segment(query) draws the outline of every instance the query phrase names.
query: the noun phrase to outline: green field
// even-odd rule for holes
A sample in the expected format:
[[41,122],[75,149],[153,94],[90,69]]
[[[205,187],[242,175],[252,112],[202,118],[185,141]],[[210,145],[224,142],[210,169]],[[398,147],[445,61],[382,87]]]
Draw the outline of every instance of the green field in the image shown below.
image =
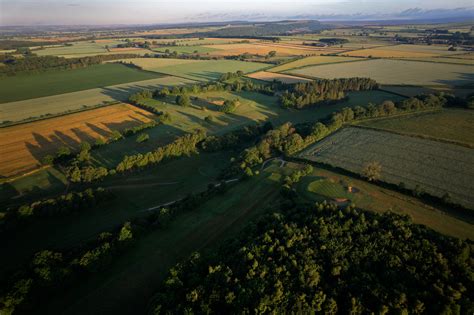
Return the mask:
[[[210,92],[196,94],[197,100],[192,100],[192,107],[182,107],[174,104],[174,97],[169,97],[164,100],[150,100],[145,102],[161,111],[170,113],[172,121],[163,126],[159,126],[147,131],[151,139],[145,144],[138,144],[132,139],[126,139],[118,143],[109,145],[92,153],[98,164],[112,166],[121,159],[125,150],[130,154],[148,151],[157,145],[162,145],[168,142],[177,135],[194,130],[198,128],[206,130],[210,134],[221,134],[242,126],[263,121],[271,121],[274,125],[279,125],[289,121],[293,123],[310,122],[325,118],[332,113],[345,107],[353,107],[359,105],[365,105],[369,103],[380,103],[385,100],[390,99],[395,101],[403,98],[392,94],[379,91],[367,91],[348,93],[349,99],[339,103],[328,105],[323,105],[307,110],[284,109],[280,106],[276,97],[268,96],[258,93],[241,91],[243,92]],[[234,113],[226,114],[219,111],[219,104],[226,100],[237,99],[241,102]],[[209,116],[214,117],[214,122],[208,123],[204,119]]]
[[62,94],[48,96],[12,102],[4,103],[0,105],[0,121],[18,121],[33,117],[38,117],[42,115],[50,114],[54,115],[70,111],[80,110],[80,109],[101,104],[105,102],[122,101],[126,101],[131,93],[135,92],[142,89],[155,89],[161,86],[172,86],[192,83],[193,81],[170,76],[165,76],[154,79],[147,80],[108,86],[101,88],[90,89]]
[[299,156],[310,161],[320,162],[345,169],[361,175],[366,164],[375,161],[381,164],[382,170],[380,175],[382,181],[398,185],[403,182],[406,187],[413,190],[418,186],[426,193],[442,198],[448,192],[451,200],[465,207],[474,209],[474,183],[472,179],[474,175],[474,149],[452,144],[406,136],[383,131],[351,127],[342,129],[303,151]]
[[101,41],[95,42],[91,41],[87,41],[73,42],[71,46],[49,47],[42,49],[35,49],[34,53],[40,56],[47,56],[51,55],[64,57],[67,58],[76,58],[89,56],[128,53],[138,54],[142,55],[146,53],[153,53],[149,50],[145,49],[136,49],[125,51],[110,51],[106,49],[106,45],[110,48],[115,48],[117,44],[124,43],[124,41],[116,40],[110,39],[112,40]]
[[338,106],[345,107],[366,106],[370,103],[376,104],[380,104],[385,101],[388,100],[395,102],[405,99],[404,97],[394,94],[383,91],[377,90],[372,91],[368,91],[348,92],[347,95],[348,99],[342,101],[338,103]]
[[373,120],[359,123],[359,125],[374,128],[398,132],[413,135],[418,135],[438,139],[457,142],[473,146],[474,148],[474,112],[471,110],[450,110],[452,109],[438,112],[417,114],[406,116]]
[[125,62],[131,62],[145,70],[176,76],[198,81],[205,81],[218,79],[223,73],[241,71],[245,73],[253,72],[268,67],[268,64],[252,62],[247,62],[231,60],[195,60],[159,58],[138,58],[134,59],[126,59]]
[[300,59],[277,66],[266,71],[275,72],[282,72],[287,71],[293,69],[316,65],[328,64],[344,62],[361,60],[360,58],[356,58],[336,56],[312,56]]
[[[409,215],[415,223],[426,225],[441,233],[465,239],[474,239],[474,230],[470,224],[427,205],[413,197],[396,192],[365,181],[330,171],[325,169],[314,167],[313,173],[303,178],[296,185],[296,190],[301,197],[310,202],[321,202],[328,199],[347,198],[358,207],[367,210],[380,213],[391,211],[404,215]],[[301,168],[301,164],[292,163],[288,163],[284,169],[292,170]],[[348,186],[352,187],[352,192],[348,192]]]
[[[10,254],[8,260],[3,260],[0,269],[0,276],[20,263],[37,251],[47,248],[59,248],[73,246],[103,231],[109,230],[134,217],[148,214],[145,209],[186,197],[190,193],[204,191],[209,183],[214,182],[221,169],[226,166],[234,153],[225,151],[211,154],[203,153],[192,157],[173,160],[135,174],[129,174],[125,177],[110,178],[96,185],[111,190],[116,198],[92,211],[84,211],[79,214],[42,220],[40,219],[29,227],[27,234],[22,233],[12,234],[8,243],[2,243],[1,248]],[[46,189],[41,191],[41,198],[45,198],[51,195],[63,193],[67,188],[67,183],[59,181],[63,175],[52,172],[51,176],[58,176],[53,179],[46,176],[35,176],[31,178],[38,186],[37,190]],[[5,186],[2,190],[2,199],[7,197]],[[48,186],[47,181],[54,183],[54,187]],[[34,192],[27,197],[35,198]],[[16,202],[25,202],[17,199]],[[42,181],[45,186],[40,186]]]
[[159,74],[141,71],[121,64],[101,64],[75,70],[65,70],[51,71],[35,74],[25,74],[8,77],[0,78],[0,103],[10,102],[53,95],[66,93],[130,82],[160,78]]
[[288,71],[288,74],[301,75],[309,77],[331,79],[349,77],[369,77],[375,80],[380,84],[434,86],[459,86],[472,84],[472,72],[470,68],[462,65],[409,61],[382,59],[367,60],[365,61],[314,66]]
[[225,194],[216,197],[189,212],[180,215],[164,229],[153,231],[141,239],[123,255],[116,258],[113,265],[102,272],[95,274],[86,282],[73,288],[61,296],[50,299],[50,306],[44,309],[46,313],[86,314],[98,309],[101,314],[114,314],[118,312],[131,313],[145,313],[148,301],[156,288],[167,274],[170,267],[188,256],[194,251],[211,250],[227,238],[234,236],[245,227],[248,222],[264,211],[270,200],[275,200],[278,195],[279,182],[267,172],[260,176],[232,186]]
[[[109,44],[97,43],[93,43],[89,41],[85,41],[79,42],[72,43],[72,46],[52,47],[41,49],[35,49],[34,53],[40,56],[57,55],[55,56],[64,55],[73,55],[84,54],[91,55],[108,52],[107,51],[104,46]],[[111,42],[110,47],[115,46]]]

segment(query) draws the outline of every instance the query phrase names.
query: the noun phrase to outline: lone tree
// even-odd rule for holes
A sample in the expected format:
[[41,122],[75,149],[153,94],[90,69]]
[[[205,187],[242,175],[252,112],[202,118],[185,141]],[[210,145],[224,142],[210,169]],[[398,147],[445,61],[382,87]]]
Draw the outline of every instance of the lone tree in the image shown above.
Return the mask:
[[381,175],[382,167],[379,162],[373,161],[366,164],[363,170],[363,171],[362,175],[370,181],[375,181],[379,179]]
[[176,98],[176,104],[177,104],[184,107],[190,106],[190,99],[188,95],[186,94],[182,94],[184,95],[178,95]]

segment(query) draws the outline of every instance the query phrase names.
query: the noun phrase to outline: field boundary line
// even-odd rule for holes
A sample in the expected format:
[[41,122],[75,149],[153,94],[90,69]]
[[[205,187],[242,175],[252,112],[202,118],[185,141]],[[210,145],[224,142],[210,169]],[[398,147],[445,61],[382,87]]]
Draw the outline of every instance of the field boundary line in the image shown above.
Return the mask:
[[[449,62],[443,61],[435,61],[425,60],[407,59],[399,57],[394,57],[390,58],[378,58],[381,59],[385,59],[396,60],[414,62],[422,62],[427,63],[444,64],[455,65],[470,66],[474,66],[474,64],[460,63]],[[435,59],[438,58],[447,58],[446,56],[442,55],[443,56],[431,57]],[[429,58],[431,58],[430,57],[426,57]]]
[[402,45],[404,44],[397,43],[395,44],[393,44],[383,45],[375,47],[371,47],[355,49],[351,49],[335,53],[337,55],[339,55],[343,53],[354,52],[368,50],[373,49],[377,49],[385,47],[398,46]]
[[[127,104],[129,104],[119,101],[113,101],[110,103],[93,105],[86,108],[82,108],[75,110],[68,111],[55,114],[49,116],[33,118],[30,120],[28,120],[13,122],[9,124],[4,124],[0,125],[0,129],[2,128],[6,128],[30,123],[35,122],[41,121],[49,119],[56,118],[78,113],[105,107],[114,105]],[[0,106],[1,108],[1,103]]]
[[457,145],[472,149],[474,149],[474,145],[454,140],[447,139],[443,138],[438,138],[430,136],[413,133],[403,132],[373,127],[367,126],[355,125],[351,126],[355,128],[371,130],[381,132],[385,132],[402,136],[405,136],[427,140],[435,141],[443,143]]
[[[347,63],[356,62],[360,62],[367,61],[375,59],[376,58],[368,58],[360,57],[362,58],[354,57],[353,58],[357,58],[361,60],[352,60],[340,61],[324,63],[319,64],[307,65],[293,68],[281,71],[275,73],[284,73],[288,71],[291,71],[303,69],[309,67],[313,67],[331,65],[336,64]],[[347,58],[351,58],[351,57],[338,56],[334,56],[334,57]],[[324,57],[326,56],[321,56]],[[327,56],[330,57],[332,56]]]
[[51,165],[43,165],[38,168],[28,171],[25,173],[14,175],[10,177],[4,178],[0,180],[0,184],[6,183],[14,181],[23,177],[32,175],[42,170],[48,169],[49,168],[53,166]]

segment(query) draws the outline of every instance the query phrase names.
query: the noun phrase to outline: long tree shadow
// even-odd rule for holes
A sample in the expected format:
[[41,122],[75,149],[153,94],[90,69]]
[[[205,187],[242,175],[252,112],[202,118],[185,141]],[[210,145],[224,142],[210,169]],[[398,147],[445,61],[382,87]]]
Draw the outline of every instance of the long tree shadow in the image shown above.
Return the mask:
[[474,89],[474,70],[473,72],[467,73],[461,73],[457,72],[458,76],[456,79],[450,80],[444,80],[442,79],[436,80],[433,82],[444,84],[442,85],[447,85],[451,87],[467,88],[471,88]]

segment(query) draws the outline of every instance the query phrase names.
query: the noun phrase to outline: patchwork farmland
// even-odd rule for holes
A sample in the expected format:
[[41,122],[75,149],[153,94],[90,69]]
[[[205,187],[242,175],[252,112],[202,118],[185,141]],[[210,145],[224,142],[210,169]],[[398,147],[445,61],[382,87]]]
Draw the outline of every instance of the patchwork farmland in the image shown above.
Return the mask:
[[301,68],[309,66],[327,64],[354,61],[360,61],[360,58],[345,57],[337,56],[312,56],[300,59],[280,65],[270,69],[267,71],[274,72],[282,72],[294,69]]
[[414,115],[391,118],[379,119],[360,122],[359,125],[374,128],[430,138],[451,142],[459,143],[474,148],[474,121],[474,112],[471,110],[457,110],[452,109]]
[[191,80],[200,81],[205,81],[218,79],[223,73],[241,71],[247,73],[257,71],[270,66],[268,64],[252,62],[247,62],[231,60],[191,60],[187,59],[151,58],[137,58],[121,60],[126,63],[131,63],[145,70],[179,77]]
[[416,187],[434,196],[442,197],[448,192],[454,202],[470,208],[474,208],[474,161],[474,150],[466,147],[429,140],[395,134],[388,132],[352,127],[347,127],[329,136],[323,140],[300,153],[299,157],[308,160],[327,164],[361,174],[365,166],[371,162],[378,162],[382,165],[381,180],[396,185],[403,183],[408,189],[416,189]]
[[144,89],[152,89],[162,86],[174,86],[193,83],[193,81],[182,78],[168,76],[164,76],[155,79],[126,83],[99,88],[91,89],[68,93],[30,99],[0,104],[0,121],[15,122],[31,118],[35,118],[60,114],[67,112],[81,110],[90,107],[100,106],[108,102],[126,101],[131,93]]
[[122,64],[102,64],[100,65],[94,65],[84,68],[73,70],[53,70],[42,73],[30,74],[21,74],[10,77],[0,77],[0,103],[10,102],[53,95],[78,91],[124,83],[160,78],[162,76],[156,73],[142,71]]
[[379,58],[400,58],[423,57],[431,57],[453,55],[459,54],[459,52],[452,51],[448,51],[447,46],[437,46],[415,45],[392,45],[382,47],[358,50],[353,51],[349,52],[343,53],[343,55],[360,57],[370,57],[368,56]]
[[467,67],[462,65],[423,62],[381,59],[375,59],[356,62],[312,66],[290,71],[288,73],[296,76],[301,75],[305,77],[333,79],[347,77],[369,77],[381,84],[394,85],[446,86],[460,86],[468,84],[471,71],[471,67]]
[[92,142],[98,138],[107,138],[113,130],[121,130],[151,121],[154,117],[152,114],[132,106],[124,104],[119,104],[49,119],[15,126],[2,128],[0,136],[0,177],[8,177],[33,170],[41,166],[42,159],[49,154],[55,154],[58,148],[65,146],[76,150],[82,141]]
[[[212,313],[238,314],[247,312],[290,313],[468,313],[471,306],[472,269],[474,230],[474,164],[473,25],[469,23],[387,25],[383,22],[357,23],[306,20],[270,22],[229,22],[199,21],[204,16],[195,14],[196,22],[165,25],[8,26],[1,29],[0,50],[0,233],[7,242],[0,242],[0,314],[147,314]],[[126,4],[137,20],[146,21],[141,6]],[[229,271],[239,280],[239,286],[222,284]],[[102,19],[123,19],[111,6]],[[289,245],[277,247],[280,260],[264,249],[275,244]],[[161,2],[151,14],[172,14]],[[34,10],[24,20],[34,24],[42,10]],[[68,10],[86,10],[73,4]],[[366,167],[376,161],[371,173]],[[255,280],[263,290],[254,290]],[[79,21],[79,14],[69,21]]]

